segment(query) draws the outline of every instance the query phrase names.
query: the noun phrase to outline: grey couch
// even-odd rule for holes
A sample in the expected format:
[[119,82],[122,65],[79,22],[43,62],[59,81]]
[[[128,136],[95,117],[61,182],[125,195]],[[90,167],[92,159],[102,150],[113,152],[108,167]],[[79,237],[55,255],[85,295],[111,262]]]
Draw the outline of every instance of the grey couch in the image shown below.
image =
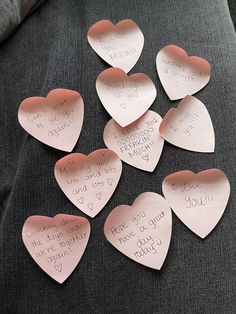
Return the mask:
[[[164,314],[194,314],[236,314],[236,202],[235,195],[236,125],[236,36],[226,0],[138,0],[134,1],[94,0],[47,0],[21,24],[17,31],[0,46],[0,154],[1,168],[0,191],[0,313],[21,314],[81,313]],[[123,175],[115,194],[97,217],[90,220],[92,227],[91,239],[80,263],[72,275],[63,285],[59,285],[42,272],[25,249],[21,236],[22,225],[27,217],[35,214],[53,216],[60,212],[83,215],[66,197],[59,188],[53,176],[54,163],[65,154],[40,143],[26,133],[20,126],[17,119],[18,106],[24,98],[37,95],[44,96],[53,88],[60,87],[78,90],[83,97],[85,104],[85,118],[82,132],[74,151],[88,153],[104,146],[102,134],[105,125],[110,118],[99,101],[95,88],[95,81],[98,74],[108,66],[96,55],[87,42],[86,36],[88,28],[94,23],[104,18],[116,22],[127,17],[135,20],[144,33],[145,43],[142,55],[131,73],[144,72],[151,77],[157,88],[157,98],[151,108],[163,116],[171,106],[178,104],[169,100],[162,87],[156,73],[155,58],[158,51],[167,44],[175,44],[187,50],[189,54],[203,56],[213,65],[210,84],[196,95],[207,106],[213,122],[216,138],[216,149],[214,154],[195,153],[179,149],[166,143],[161,159],[155,171],[150,174],[123,163]],[[144,267],[127,258],[116,250],[104,239],[103,226],[108,213],[119,204],[131,204],[137,195],[145,191],[153,191],[161,194],[161,184],[164,177],[177,170],[188,169],[196,172],[213,167],[222,169],[230,179],[232,189],[229,203],[223,217],[213,232],[204,241],[194,235],[173,214],[173,234],[168,256],[161,271],[155,271]]]

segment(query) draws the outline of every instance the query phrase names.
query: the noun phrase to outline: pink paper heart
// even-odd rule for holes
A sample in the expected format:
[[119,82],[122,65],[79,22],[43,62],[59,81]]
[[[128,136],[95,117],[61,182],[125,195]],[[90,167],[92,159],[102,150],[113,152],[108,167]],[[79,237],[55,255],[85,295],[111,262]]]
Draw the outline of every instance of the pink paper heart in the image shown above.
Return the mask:
[[196,98],[192,96],[186,96],[180,103],[177,108],[171,108],[164,117],[160,126],[160,133],[163,138],[170,143],[174,145],[191,151],[202,152],[214,152],[215,146],[215,138],[214,131],[211,119],[207,110],[204,104]]
[[70,152],[74,147],[79,137],[83,123],[84,109],[84,105],[83,100],[79,93],[71,90],[61,89],[54,89],[48,94],[46,98],[42,97],[31,97],[24,100],[20,105],[18,113],[18,119],[20,124],[27,132],[40,141],[54,148]]
[[156,61],[157,71],[161,82],[167,94],[171,100],[175,100],[183,98],[187,95],[193,95],[207,85],[210,79],[210,64],[204,59],[199,57],[193,56],[188,56],[185,50],[177,46],[173,45],[169,45],[160,50],[161,51],[157,54]]
[[121,21],[115,25],[108,20],[102,20],[93,25],[89,30],[87,35],[88,41],[91,46],[98,55],[105,61],[109,64],[114,67],[118,67],[122,69],[127,73],[132,69],[138,60],[141,54],[143,48],[144,42],[144,38],[143,34],[137,24],[131,20],[127,19]]
[[152,192],[146,192],[139,195],[134,202],[132,206],[125,205],[121,205],[113,209],[107,218],[104,227],[104,233],[108,241],[118,250],[133,260],[145,266],[160,270],[168,252],[171,237],[172,223],[172,219],[171,210],[166,200],[161,196]]
[[179,171],[168,176],[164,180],[162,186],[163,193],[170,205],[172,209],[182,222],[191,230],[201,238],[205,238],[216,226],[223,214],[229,198],[230,192],[230,184],[225,174],[220,169],[209,169],[196,174],[189,170]]
[[106,124],[103,135],[104,141],[107,147],[112,150],[125,162],[137,168],[152,172],[155,168],[158,162],[162,152],[164,141],[159,133],[159,127],[162,119],[155,111],[148,110],[143,116],[129,126],[122,128],[112,119]]
[[120,178],[122,170],[122,164],[118,156],[113,152],[107,149],[99,149],[94,151],[87,156],[80,153],[76,153],[68,155],[60,159],[55,165],[54,171],[56,180],[63,192],[76,207],[92,218],[96,216],[106,204],[115,190]]
[[99,74],[96,83],[96,87],[98,95],[104,107],[117,123],[124,127],[132,123],[145,113],[155,100],[156,96],[156,89],[151,79],[146,75],[142,73],[138,73],[128,76],[123,70],[116,68],[110,68]]
[[22,235],[23,241],[29,253],[42,270],[59,283],[63,283],[71,274],[79,262],[84,252],[88,242],[90,234],[90,223],[86,218],[77,216],[62,214],[60,214],[53,217],[53,218],[45,216],[30,216],[25,222],[22,231]]

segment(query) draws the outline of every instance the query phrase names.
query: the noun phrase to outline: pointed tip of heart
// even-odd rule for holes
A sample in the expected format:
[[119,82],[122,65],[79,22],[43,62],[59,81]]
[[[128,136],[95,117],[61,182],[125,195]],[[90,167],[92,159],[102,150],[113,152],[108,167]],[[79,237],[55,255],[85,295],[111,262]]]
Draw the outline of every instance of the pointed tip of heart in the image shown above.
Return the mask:
[[62,284],[67,280],[69,276],[68,277],[61,279],[57,279],[52,277],[57,283]]
[[86,213],[86,215],[87,215],[91,218],[93,218],[97,216],[99,214],[97,213],[92,214],[90,213]]
[[213,232],[214,228],[210,230],[206,231],[194,230],[188,226],[186,227],[198,237],[203,240],[207,237]]

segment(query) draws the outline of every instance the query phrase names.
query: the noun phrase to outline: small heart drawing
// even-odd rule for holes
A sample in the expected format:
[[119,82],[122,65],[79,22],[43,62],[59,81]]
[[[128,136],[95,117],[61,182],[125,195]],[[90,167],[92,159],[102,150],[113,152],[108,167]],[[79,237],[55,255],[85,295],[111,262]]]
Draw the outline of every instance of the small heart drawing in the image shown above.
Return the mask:
[[58,264],[60,265],[54,265],[54,267],[57,271],[61,272],[62,270],[62,264]]
[[142,159],[148,162],[149,160],[149,155],[144,155],[146,156],[142,156]]
[[70,164],[74,164],[74,158],[68,158],[67,162]]
[[225,174],[220,169],[210,169],[203,171],[196,174],[188,170],[178,171],[166,177],[163,182],[162,187],[163,193],[170,205],[172,209],[182,222],[191,230],[201,238],[205,238],[216,226],[223,214],[229,199],[230,191],[230,184]]
[[42,97],[31,97],[26,99],[20,104],[18,112],[18,120],[22,127],[31,135],[43,143],[60,150],[71,152],[75,145],[79,137],[83,123],[84,111],[84,104],[81,95],[77,92],[65,89],[54,89],[48,94],[46,98]]
[[164,140],[174,145],[187,150],[199,152],[203,152],[207,153],[214,152],[215,146],[215,138],[214,131],[211,119],[209,114],[204,104],[196,98],[192,96],[186,96],[179,104],[177,108],[171,108],[164,117],[160,126],[160,133]]
[[52,218],[45,216],[31,216],[26,219],[22,231],[22,238],[25,246],[29,253],[42,270],[57,282],[61,284],[69,277],[79,262],[86,248],[90,235],[90,222],[84,217],[62,214],[58,214]]
[[112,186],[113,180],[112,178],[108,178],[107,181],[107,182],[110,186],[111,184]]
[[122,69],[127,73],[132,69],[138,60],[141,54],[143,48],[144,42],[144,38],[143,34],[137,24],[131,20],[127,19],[121,21],[115,25],[111,21],[107,20],[102,20],[93,25],[89,30],[87,36],[88,41],[90,45],[97,54],[105,61],[109,64],[114,67],[118,67]]
[[157,70],[159,77],[164,89],[171,100],[181,99],[188,95],[193,95],[207,85],[210,79],[210,64],[205,59],[195,56],[188,56],[185,50],[177,46],[173,45],[169,45],[160,50],[156,58],[156,62]]
[[98,193],[97,195],[96,193],[96,197],[100,200],[102,196],[102,193]]
[[92,210],[93,210],[93,203],[89,203],[88,206],[89,209]]
[[162,119],[156,112],[149,110],[145,114],[136,121],[127,127],[123,128],[115,121],[112,119],[108,122],[104,129],[103,136],[104,141],[107,147],[112,150],[125,162],[135,167],[146,171],[153,172],[160,158],[163,149],[164,141],[159,132],[159,129]]
[[156,96],[156,89],[151,79],[146,75],[142,73],[137,73],[129,76],[122,70],[118,68],[110,68],[103,71],[98,77],[96,83],[96,87],[98,95],[104,107],[113,118],[120,126],[124,127],[132,123],[145,113],[155,100]]
[[134,202],[132,206],[125,205],[121,205],[113,209],[107,218],[104,227],[104,233],[108,241],[119,251],[133,260],[145,266],[160,270],[166,257],[170,245],[172,226],[172,217],[171,210],[166,200],[161,196],[152,192],[146,192],[139,195]]
[[[113,151],[106,149],[101,149],[94,151],[87,156],[80,153],[69,154],[56,162],[54,170],[56,180],[61,189],[73,204],[86,214],[93,218],[97,215],[106,204],[115,190],[120,178],[122,170],[122,164],[120,159]],[[67,159],[72,157],[74,158],[74,164],[72,165],[68,164]],[[80,202],[82,198],[83,202]]]
[[84,200],[83,196],[82,198],[81,196],[79,199],[78,197],[78,202],[82,204],[83,204]]

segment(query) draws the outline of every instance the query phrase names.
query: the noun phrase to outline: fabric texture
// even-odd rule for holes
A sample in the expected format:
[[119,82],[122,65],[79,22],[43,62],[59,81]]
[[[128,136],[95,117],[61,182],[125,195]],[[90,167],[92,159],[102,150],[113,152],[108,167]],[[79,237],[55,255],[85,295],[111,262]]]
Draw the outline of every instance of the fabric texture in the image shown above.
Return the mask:
[[234,0],[228,0],[228,1],[230,12],[232,19],[232,20],[234,24],[235,29],[236,27],[236,1]]
[[13,32],[26,16],[34,11],[44,0],[1,0],[0,5],[0,43],[4,40]]
[[[24,21],[15,34],[0,46],[0,149],[1,171],[0,190],[1,210],[0,235],[0,314],[48,314],[65,313],[85,314],[98,313],[147,314],[193,313],[236,314],[235,288],[236,284],[236,226],[235,172],[236,70],[236,37],[226,0],[139,0],[133,1],[119,0],[48,0],[33,14]],[[151,109],[163,115],[179,102],[171,102],[163,90],[156,72],[155,59],[158,52],[164,45],[175,44],[183,48],[190,54],[206,58],[212,66],[211,80],[207,86],[195,96],[208,108],[215,129],[216,149],[214,154],[195,153],[179,149],[166,143],[159,164],[153,173],[144,172],[123,163],[123,173],[117,189],[111,199],[97,217],[90,219],[92,230],[88,246],[77,268],[64,284],[60,285],[44,273],[33,260],[24,246],[21,236],[22,227],[27,217],[34,214],[52,216],[61,213],[86,216],[72,204],[61,191],[54,178],[53,171],[55,162],[66,154],[42,144],[26,133],[19,125],[17,115],[19,104],[24,98],[32,96],[46,96],[51,89],[59,87],[73,89],[81,93],[85,104],[85,116],[82,131],[74,152],[89,153],[94,150],[105,146],[102,137],[104,126],[110,118],[98,99],[95,87],[96,77],[109,66],[99,58],[89,45],[86,38],[88,27],[102,19],[109,19],[115,23],[126,18],[134,19],[145,35],[145,43],[141,57],[130,73],[142,72],[150,76],[157,88],[157,97]],[[131,204],[140,193],[150,191],[162,194],[161,184],[165,176],[178,170],[187,169],[197,172],[213,167],[222,169],[229,178],[232,189],[229,203],[221,220],[213,232],[204,241],[197,237],[173,214],[173,228],[170,249],[162,269],[157,271],[145,267],[125,257],[107,242],[103,233],[103,226],[108,213],[118,204]]]

